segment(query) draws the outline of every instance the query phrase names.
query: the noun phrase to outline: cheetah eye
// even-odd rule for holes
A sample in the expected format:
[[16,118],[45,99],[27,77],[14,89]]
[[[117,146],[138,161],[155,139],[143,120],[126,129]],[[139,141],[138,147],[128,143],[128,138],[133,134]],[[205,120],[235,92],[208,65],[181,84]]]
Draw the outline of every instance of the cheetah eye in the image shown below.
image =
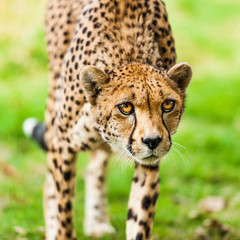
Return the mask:
[[120,112],[125,115],[129,115],[133,113],[134,112],[134,108],[133,104],[129,102],[125,102],[125,103],[120,104],[117,106]]
[[170,99],[166,99],[162,104],[162,107],[161,105],[163,112],[168,113],[166,112],[170,112],[174,109],[175,103],[175,101]]

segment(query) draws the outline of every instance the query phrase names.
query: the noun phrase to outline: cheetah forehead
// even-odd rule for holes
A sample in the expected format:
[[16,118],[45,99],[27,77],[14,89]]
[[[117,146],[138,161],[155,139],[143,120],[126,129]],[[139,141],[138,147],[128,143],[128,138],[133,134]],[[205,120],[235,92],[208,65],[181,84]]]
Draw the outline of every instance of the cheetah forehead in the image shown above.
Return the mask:
[[[143,103],[147,101],[161,101],[165,97],[169,96],[170,97],[179,98],[176,86],[175,86],[174,82],[169,81],[166,72],[143,64],[132,63],[132,64],[125,66],[113,71],[109,74],[111,79],[108,85],[105,87],[111,97],[114,96],[114,100],[121,101],[125,98],[126,100],[133,101],[139,104]],[[106,92],[102,92],[105,96]]]

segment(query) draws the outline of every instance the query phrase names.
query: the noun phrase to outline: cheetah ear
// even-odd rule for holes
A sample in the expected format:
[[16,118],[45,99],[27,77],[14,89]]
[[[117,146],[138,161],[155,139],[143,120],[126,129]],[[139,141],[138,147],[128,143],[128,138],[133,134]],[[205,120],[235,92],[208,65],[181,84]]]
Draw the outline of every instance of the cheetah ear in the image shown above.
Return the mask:
[[169,69],[167,73],[170,79],[171,79],[177,83],[179,88],[184,91],[185,91],[192,77],[192,69],[190,65],[187,63],[185,62],[174,65],[172,68]]
[[81,72],[80,76],[80,80],[85,92],[88,102],[89,102],[93,105],[96,105],[96,101],[97,97],[101,90],[101,86],[109,82],[109,78],[108,75],[98,68],[91,66],[86,66]]

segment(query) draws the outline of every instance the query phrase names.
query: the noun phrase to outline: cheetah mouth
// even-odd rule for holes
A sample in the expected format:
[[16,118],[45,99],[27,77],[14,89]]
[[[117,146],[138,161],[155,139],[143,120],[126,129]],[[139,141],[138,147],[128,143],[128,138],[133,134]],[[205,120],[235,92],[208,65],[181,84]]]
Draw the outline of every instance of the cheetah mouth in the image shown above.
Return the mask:
[[158,159],[159,157],[153,154],[149,156],[142,159],[143,160],[149,160],[154,159]]
[[159,156],[157,156],[153,154],[149,156],[142,159],[141,160],[143,163],[148,164],[152,164],[158,162],[160,160]]

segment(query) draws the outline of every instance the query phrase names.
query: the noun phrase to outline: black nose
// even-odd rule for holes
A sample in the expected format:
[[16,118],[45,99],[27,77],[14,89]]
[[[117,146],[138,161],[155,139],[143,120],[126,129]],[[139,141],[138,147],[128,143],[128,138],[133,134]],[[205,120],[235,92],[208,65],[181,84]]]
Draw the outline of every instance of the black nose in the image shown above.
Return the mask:
[[163,139],[159,136],[156,138],[146,138],[142,139],[142,142],[148,146],[148,148],[152,150],[155,149],[162,140]]

